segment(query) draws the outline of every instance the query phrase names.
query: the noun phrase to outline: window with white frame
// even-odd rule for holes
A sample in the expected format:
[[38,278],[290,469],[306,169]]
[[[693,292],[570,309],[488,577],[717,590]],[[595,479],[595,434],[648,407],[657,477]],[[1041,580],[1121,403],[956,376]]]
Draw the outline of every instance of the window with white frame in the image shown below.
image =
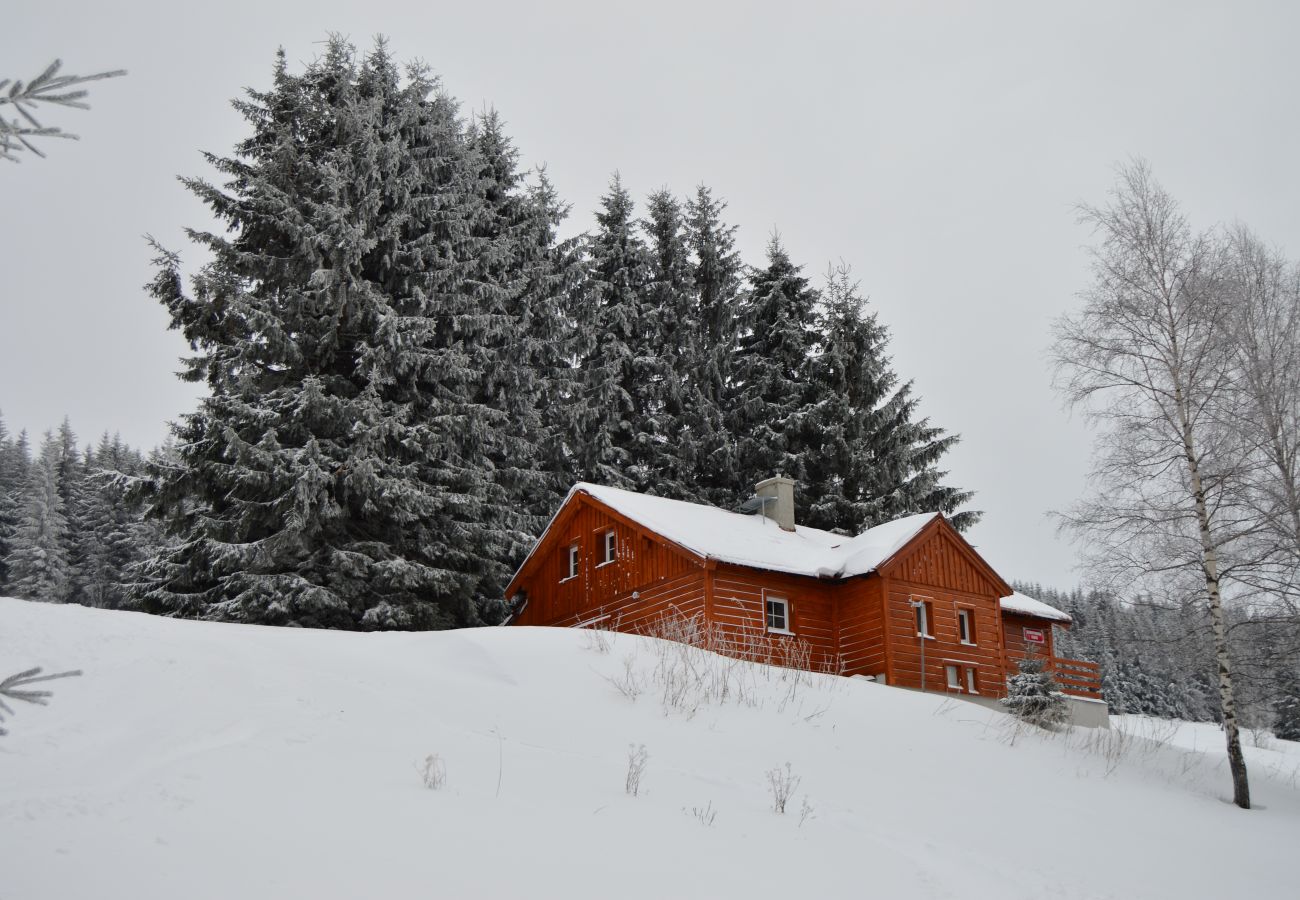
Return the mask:
[[915,605],[916,628],[918,637],[934,638],[932,629],[933,617],[932,603],[928,601],[913,601]]
[[946,664],[945,668],[946,686],[948,690],[973,694],[979,694],[977,668],[955,664]]
[[578,575],[578,571],[580,556],[580,550],[579,545],[575,543],[569,546],[568,550],[567,567],[567,573],[564,580],[574,578]]
[[961,643],[973,645],[976,644],[974,621],[974,610],[967,608],[959,608],[957,611],[959,638]]
[[960,666],[950,664],[945,666],[946,680],[947,689],[960,691],[961,687]]
[[617,533],[613,530],[609,530],[604,533],[603,538],[603,555],[602,564],[607,564],[615,561],[617,552]]
[[765,595],[765,615],[766,627],[769,632],[784,633],[790,633],[790,618],[789,601],[784,597],[773,595]]

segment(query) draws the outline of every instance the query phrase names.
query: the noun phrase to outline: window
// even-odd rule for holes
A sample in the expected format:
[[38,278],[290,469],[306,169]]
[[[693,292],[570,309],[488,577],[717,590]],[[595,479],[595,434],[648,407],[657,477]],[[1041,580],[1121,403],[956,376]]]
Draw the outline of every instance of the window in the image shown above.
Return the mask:
[[789,601],[783,597],[768,595],[765,599],[765,616],[767,631],[772,632],[790,634]]
[[973,645],[976,644],[974,622],[974,610],[966,608],[959,608],[957,612],[959,636],[961,643]]
[[603,538],[603,554],[602,565],[614,562],[616,558],[617,544],[617,533],[613,530],[609,530],[604,533]]
[[954,664],[945,665],[946,686],[948,690],[973,694],[979,694],[977,669],[973,667]]
[[956,665],[946,665],[945,668],[947,689],[961,691],[960,667]]
[[912,601],[915,605],[917,637],[922,637],[933,638],[932,626],[933,618],[932,605],[930,601]]
[[579,560],[579,544],[572,544],[568,549],[568,559],[567,574],[564,580],[575,578],[578,574]]

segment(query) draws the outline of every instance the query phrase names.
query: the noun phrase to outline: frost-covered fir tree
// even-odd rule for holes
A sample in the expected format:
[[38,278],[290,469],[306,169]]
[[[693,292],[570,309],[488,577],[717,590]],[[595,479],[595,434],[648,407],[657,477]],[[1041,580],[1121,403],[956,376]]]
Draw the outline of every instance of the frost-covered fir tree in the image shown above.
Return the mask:
[[635,352],[640,405],[645,411],[637,441],[632,448],[632,469],[637,475],[638,489],[656,495],[691,500],[699,497],[693,474],[696,468],[694,436],[687,426],[686,409],[701,400],[693,369],[700,328],[695,312],[692,267],[681,203],[670,192],[662,189],[650,195],[643,225],[651,260],[650,274],[643,303],[642,334]]
[[[820,451],[810,420],[819,400],[811,376],[812,361],[818,341],[816,326],[818,295],[792,261],[776,236],[768,244],[766,267],[752,273],[741,311],[743,332],[738,341],[731,363],[732,382],[729,386],[728,427],[735,444],[736,503],[752,485],[764,478],[780,474],[806,483],[811,454]],[[801,500],[797,515],[806,513],[805,500]]]
[[1282,660],[1280,667],[1280,676],[1277,683],[1277,695],[1273,706],[1274,718],[1273,731],[1276,737],[1287,740],[1300,741],[1300,664],[1295,660]]
[[479,166],[478,188],[484,204],[476,232],[493,250],[481,257],[476,276],[487,322],[484,341],[471,348],[470,368],[480,377],[475,387],[477,400],[490,415],[482,424],[498,432],[485,459],[502,508],[484,511],[497,522],[508,543],[510,559],[521,560],[574,479],[562,451],[574,336],[565,315],[567,292],[582,279],[573,245],[557,242],[556,232],[567,213],[543,172],[530,184],[518,167],[518,155],[499,115],[493,110],[473,119],[468,136]]
[[482,161],[458,116],[457,104],[418,66],[401,73],[381,42],[363,59],[340,38],[332,38],[322,56],[294,75],[280,53],[271,88],[235,103],[253,131],[230,157],[207,157],[226,180],[220,187],[194,178],[186,182],[228,231],[192,235],[213,257],[185,290],[177,256],[162,252],[152,291],[197,352],[185,370],[188,380],[206,382],[212,394],[176,428],[177,464],[156,466],[146,498],[179,541],[145,566],[136,596],[150,611],[242,621],[344,628],[441,628],[493,620],[518,537],[514,525],[498,516],[509,498],[484,462],[507,458],[500,402],[489,400],[481,366],[494,364],[504,291],[488,260],[514,251],[492,235]]
[[1021,720],[1042,728],[1055,729],[1068,720],[1068,708],[1058,685],[1045,666],[1045,660],[1041,657],[1030,655],[1020,662],[1017,673],[1008,680],[1008,695],[999,701],[1010,712]]
[[124,500],[128,486],[142,473],[144,461],[140,454],[124,444],[119,436],[105,433],[94,450],[86,453],[82,475],[74,491],[69,518],[72,524],[71,549],[72,585],[69,602],[95,607],[114,609],[128,606],[127,591],[130,570],[157,549],[159,542],[154,525],[143,520],[138,509]]
[[648,475],[637,467],[636,446],[642,441],[655,390],[642,379],[649,362],[638,353],[647,345],[650,316],[646,306],[651,272],[650,255],[636,225],[633,200],[616,174],[596,216],[598,228],[586,241],[587,278],[574,297],[574,324],[581,341],[580,370],[575,398],[575,429],[570,443],[581,479],[636,490]]
[[22,433],[17,439],[11,438],[2,416],[0,416],[0,594],[4,593],[8,582],[8,567],[6,560],[10,552],[13,535],[20,521],[21,514],[25,504],[25,492],[28,468],[30,463],[26,435]]
[[854,535],[876,524],[920,512],[944,512],[959,530],[968,527],[978,519],[978,513],[958,510],[973,494],[943,485],[937,462],[958,440],[917,417],[911,382],[900,384],[887,354],[888,333],[874,312],[869,312],[847,265],[830,269],[818,318],[821,349],[810,369],[818,402],[808,422],[818,448],[808,455],[804,491],[808,525]]
[[49,602],[66,602],[70,586],[67,523],[63,499],[60,492],[59,469],[61,458],[61,441],[48,431],[42,443],[40,454],[28,471],[24,506],[9,542],[10,549],[5,561],[8,569],[8,592],[21,598]]
[[739,304],[745,268],[735,247],[735,228],[722,220],[726,204],[713,196],[709,187],[701,185],[686,206],[686,230],[693,263],[694,309],[692,319],[697,323],[695,335],[683,336],[691,350],[687,382],[692,390],[685,412],[685,427],[690,443],[688,463],[693,471],[694,489],[698,496],[718,506],[731,506],[746,485],[741,485],[736,471],[734,439],[728,429],[727,416],[733,356],[740,335]]

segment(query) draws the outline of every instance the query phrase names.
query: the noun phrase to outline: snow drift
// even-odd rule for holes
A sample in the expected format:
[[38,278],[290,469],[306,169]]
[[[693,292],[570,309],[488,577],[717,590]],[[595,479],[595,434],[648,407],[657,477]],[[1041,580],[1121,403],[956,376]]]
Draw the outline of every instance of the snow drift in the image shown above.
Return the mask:
[[[1005,716],[978,707],[860,681],[736,664],[644,638],[552,629],[483,629],[444,633],[340,633],[178,621],[132,614],[0,600],[0,675],[39,664],[51,671],[82,668],[85,676],[50,683],[50,707],[18,706],[0,743],[0,898],[263,898],[744,897],[1181,898],[1288,895],[1291,853],[1300,834],[1300,746],[1277,740],[1247,750],[1259,809],[1244,813],[1227,802],[1230,786],[1216,729],[1136,719],[1110,732],[1081,730],[1051,737],[1013,729]],[[767,773],[788,763],[798,781],[783,816],[774,812]],[[626,793],[629,746],[647,751],[638,797]],[[417,767],[437,755],[446,773],[441,789],[426,789]]]

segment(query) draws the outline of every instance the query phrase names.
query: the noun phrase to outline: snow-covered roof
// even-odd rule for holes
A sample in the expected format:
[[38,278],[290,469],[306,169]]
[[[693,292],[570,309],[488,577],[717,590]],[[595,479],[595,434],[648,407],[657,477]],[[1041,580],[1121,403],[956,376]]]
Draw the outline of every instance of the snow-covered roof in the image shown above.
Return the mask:
[[798,525],[793,532],[783,531],[774,521],[763,516],[737,513],[706,505],[663,498],[610,487],[581,482],[573,486],[564,504],[576,493],[584,493],[668,539],[705,558],[738,565],[814,577],[846,577],[870,573],[888,560],[940,514],[926,512],[885,523],[852,538]]
[[1002,611],[1060,622],[1067,624],[1072,623],[1072,618],[1069,614],[1029,596],[1017,592],[1000,600]]

